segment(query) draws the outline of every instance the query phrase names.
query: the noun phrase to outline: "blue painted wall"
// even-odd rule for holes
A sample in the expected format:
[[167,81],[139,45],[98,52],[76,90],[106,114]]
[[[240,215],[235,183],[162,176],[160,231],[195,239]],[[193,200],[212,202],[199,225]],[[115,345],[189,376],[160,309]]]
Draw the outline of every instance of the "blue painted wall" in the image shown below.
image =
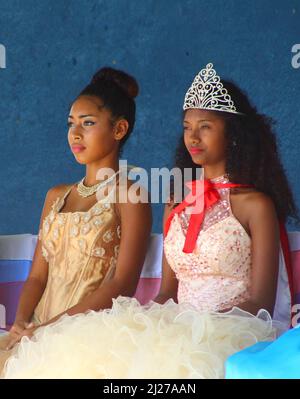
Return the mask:
[[[181,130],[181,108],[184,95],[195,74],[209,61],[214,62],[216,69],[224,77],[233,79],[246,90],[258,108],[278,121],[277,130],[282,159],[294,191],[298,206],[300,207],[300,186],[298,178],[300,163],[299,105],[300,101],[300,69],[294,69],[291,64],[291,47],[300,41],[300,5],[299,0],[114,0],[66,0],[62,1],[0,0],[0,42],[6,47],[6,69],[0,69],[0,234],[37,233],[40,215],[46,191],[53,185],[78,181],[84,174],[84,167],[76,163],[67,143],[66,118],[70,103],[99,67],[109,65],[129,71],[139,80],[141,90],[137,102],[137,124],[123,155],[131,163],[145,168],[171,166],[174,149]],[[154,232],[161,232],[162,205],[154,205]]]

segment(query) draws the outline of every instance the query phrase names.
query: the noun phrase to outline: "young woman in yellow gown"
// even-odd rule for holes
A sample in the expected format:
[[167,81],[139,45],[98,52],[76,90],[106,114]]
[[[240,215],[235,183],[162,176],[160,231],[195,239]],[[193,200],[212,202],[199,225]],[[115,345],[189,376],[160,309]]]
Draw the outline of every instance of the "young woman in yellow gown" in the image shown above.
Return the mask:
[[[109,68],[103,68],[95,74],[90,84],[81,92],[72,105],[68,119],[68,143],[76,161],[86,167],[85,177],[79,182],[68,185],[63,184],[52,188],[48,191],[41,217],[38,240],[32,263],[32,267],[21,294],[15,321],[9,333],[0,338],[0,367],[17,349],[18,343],[22,337],[29,337],[43,326],[53,323],[64,314],[73,315],[90,310],[99,310],[111,307],[113,299],[121,295],[132,296],[135,292],[146,252],[151,229],[151,208],[149,203],[119,201],[120,176],[123,172],[126,185],[122,184],[122,190],[129,190],[131,185],[125,171],[119,169],[119,158],[120,150],[133,130],[135,119],[135,103],[134,98],[138,92],[138,85],[134,78],[121,71]],[[110,178],[99,177],[98,172],[111,171]],[[98,196],[102,188],[102,197]]]

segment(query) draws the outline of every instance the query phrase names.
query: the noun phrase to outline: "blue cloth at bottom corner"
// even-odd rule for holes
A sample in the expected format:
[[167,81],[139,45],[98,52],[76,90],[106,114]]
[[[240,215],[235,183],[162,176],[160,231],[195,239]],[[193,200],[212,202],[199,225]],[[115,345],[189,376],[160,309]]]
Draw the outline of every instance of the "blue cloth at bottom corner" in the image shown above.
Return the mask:
[[300,325],[287,331],[274,341],[270,342],[259,342],[254,345],[234,354],[228,358],[225,365],[226,371],[225,379],[300,379]]
[[0,259],[0,283],[15,282],[21,281],[25,281],[29,273],[31,267],[32,261],[30,260],[26,260]]

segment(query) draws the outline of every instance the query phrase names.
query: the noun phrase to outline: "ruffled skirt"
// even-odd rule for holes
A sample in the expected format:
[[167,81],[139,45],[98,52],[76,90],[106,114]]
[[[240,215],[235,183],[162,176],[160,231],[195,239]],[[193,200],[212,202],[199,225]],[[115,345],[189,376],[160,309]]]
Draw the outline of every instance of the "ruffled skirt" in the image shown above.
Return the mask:
[[24,336],[14,354],[6,363],[3,378],[168,378],[224,378],[224,363],[229,356],[260,341],[273,341],[277,336],[269,312],[261,310],[256,317],[235,307],[229,313],[201,312],[188,304],[176,304],[172,299],[162,305],[152,302],[142,306],[135,298],[119,297],[113,301],[113,308],[98,312],[91,311],[73,316],[64,315],[56,323],[37,329],[31,340]]

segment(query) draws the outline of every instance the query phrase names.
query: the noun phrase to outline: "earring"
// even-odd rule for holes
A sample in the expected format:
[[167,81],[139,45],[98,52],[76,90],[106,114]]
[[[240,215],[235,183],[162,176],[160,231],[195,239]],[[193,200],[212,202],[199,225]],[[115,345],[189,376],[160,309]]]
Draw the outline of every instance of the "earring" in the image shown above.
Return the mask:
[[233,141],[233,146],[237,146],[237,145],[236,141]]

